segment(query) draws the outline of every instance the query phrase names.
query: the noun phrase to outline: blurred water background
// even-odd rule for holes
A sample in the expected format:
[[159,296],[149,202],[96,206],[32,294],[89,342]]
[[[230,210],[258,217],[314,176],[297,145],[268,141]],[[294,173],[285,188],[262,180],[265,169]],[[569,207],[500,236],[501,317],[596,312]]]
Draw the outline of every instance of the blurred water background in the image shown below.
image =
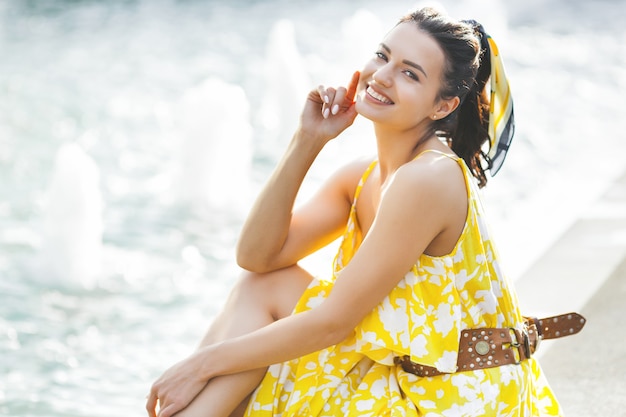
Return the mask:
[[[179,0],[1,0],[0,5],[0,416],[144,416],[143,403],[150,384],[164,369],[194,349],[208,323],[221,304],[236,274],[232,248],[249,204],[279,156],[294,127],[306,92],[315,85],[344,83],[370,56],[384,32],[414,3],[398,1]],[[453,0],[439,4],[454,16],[479,19],[500,45],[514,93],[517,133],[507,162],[483,194],[507,273],[515,279],[625,168],[626,35],[621,26],[626,17],[624,1],[534,0],[519,2]],[[315,163],[301,193],[307,196],[331,170],[346,160],[374,151],[368,123],[360,119],[340,140],[330,144]],[[332,248],[303,262],[317,274],[327,274]]]

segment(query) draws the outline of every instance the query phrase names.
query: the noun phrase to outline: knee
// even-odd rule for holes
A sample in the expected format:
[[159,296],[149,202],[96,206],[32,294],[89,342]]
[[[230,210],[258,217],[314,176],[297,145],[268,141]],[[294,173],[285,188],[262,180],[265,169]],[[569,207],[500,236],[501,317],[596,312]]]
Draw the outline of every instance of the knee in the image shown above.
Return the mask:
[[272,316],[278,318],[288,314],[311,281],[312,277],[307,271],[296,265],[268,273],[257,273],[243,270],[240,275],[232,294],[238,301],[257,304],[260,303],[264,305],[272,312]]
[[312,277],[309,273],[298,265],[294,265],[286,268],[266,273],[259,273],[243,270],[240,275],[235,288],[241,291],[250,292],[256,295],[269,293],[274,294],[280,288],[299,287],[306,286],[311,281]]
[[233,293],[240,297],[253,297],[257,298],[262,297],[271,290],[271,284],[269,279],[265,279],[267,274],[259,273],[243,270],[240,274],[233,289]]
[[240,274],[236,282],[232,288],[227,302],[231,305],[254,307],[263,307],[266,311],[269,307],[273,284],[271,279],[266,279],[268,274],[257,273],[244,270]]

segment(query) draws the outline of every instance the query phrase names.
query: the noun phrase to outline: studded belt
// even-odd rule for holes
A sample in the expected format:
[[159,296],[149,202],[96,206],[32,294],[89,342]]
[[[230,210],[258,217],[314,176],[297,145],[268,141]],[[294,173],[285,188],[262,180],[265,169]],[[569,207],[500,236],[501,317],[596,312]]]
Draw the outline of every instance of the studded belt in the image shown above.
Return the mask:
[[[541,319],[526,316],[523,330],[512,328],[488,328],[466,329],[461,331],[456,372],[470,371],[489,368],[511,364],[517,364],[531,357],[543,339],[553,339],[578,333],[584,326],[586,319],[578,313],[570,313]],[[394,358],[395,365],[401,365],[404,371],[423,377],[429,377],[446,374],[433,367],[419,364],[411,361],[408,355]]]

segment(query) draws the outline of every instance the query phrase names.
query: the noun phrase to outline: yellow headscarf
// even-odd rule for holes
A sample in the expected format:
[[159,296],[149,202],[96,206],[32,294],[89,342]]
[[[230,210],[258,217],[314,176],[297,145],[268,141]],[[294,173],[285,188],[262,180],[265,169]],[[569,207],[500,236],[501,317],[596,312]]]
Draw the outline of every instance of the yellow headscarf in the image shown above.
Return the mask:
[[489,128],[488,128],[490,143],[489,151],[487,155],[489,160],[489,169],[492,176],[496,174],[502,165],[513,138],[515,127],[513,107],[513,102],[508,80],[506,76],[503,63],[497,46],[494,40],[488,35],[482,32],[483,36],[486,36],[488,42],[491,61],[491,70],[490,81],[491,97],[489,115]]

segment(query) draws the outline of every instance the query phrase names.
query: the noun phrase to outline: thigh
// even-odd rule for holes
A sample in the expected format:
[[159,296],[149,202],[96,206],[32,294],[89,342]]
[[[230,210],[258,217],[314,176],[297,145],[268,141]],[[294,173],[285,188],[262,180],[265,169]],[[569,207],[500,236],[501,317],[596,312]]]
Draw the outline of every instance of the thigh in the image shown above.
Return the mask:
[[[265,274],[258,274],[244,271],[232,291],[222,310],[218,315],[200,345],[202,346],[251,332],[291,314],[302,294],[311,281],[313,276],[299,266],[294,266]],[[176,417],[235,416],[243,414],[249,395],[261,381],[265,373],[264,368],[230,375],[222,376],[211,380],[187,408],[178,413]]]
[[214,320],[200,346],[248,333],[291,314],[298,301],[313,278],[308,272],[297,265],[264,274],[243,271],[239,279],[233,288],[222,310]]

